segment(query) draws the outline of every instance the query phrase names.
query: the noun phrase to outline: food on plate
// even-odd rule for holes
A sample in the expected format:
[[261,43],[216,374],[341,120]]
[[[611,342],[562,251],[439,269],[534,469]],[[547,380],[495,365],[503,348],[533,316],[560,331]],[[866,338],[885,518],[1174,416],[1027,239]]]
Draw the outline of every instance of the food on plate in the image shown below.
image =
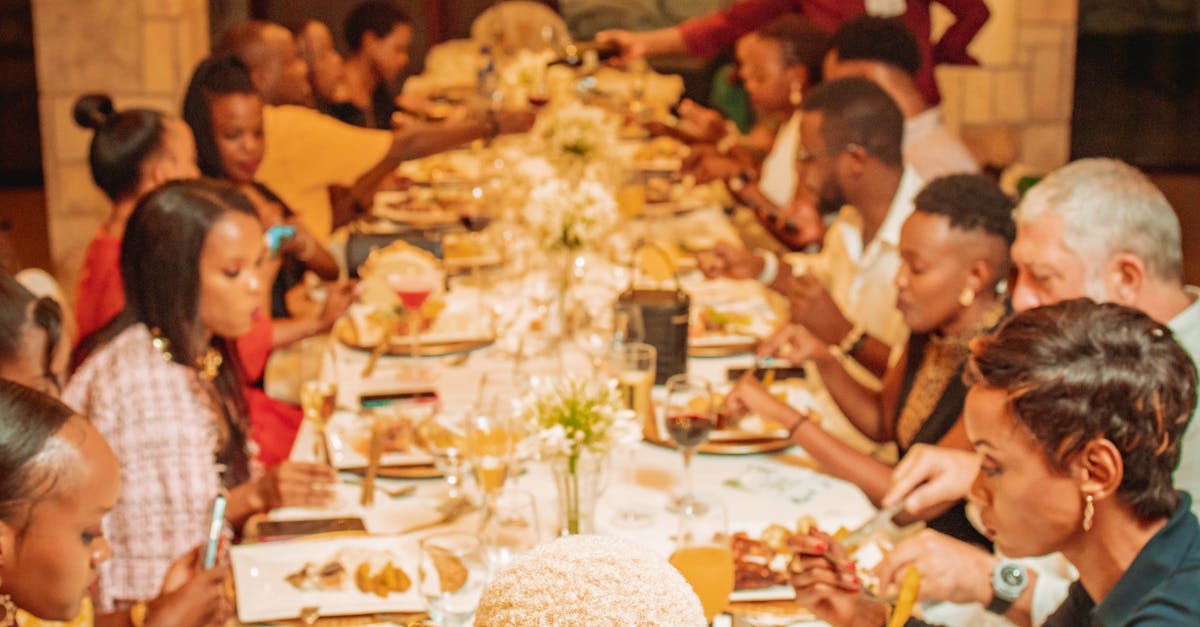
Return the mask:
[[359,591],[383,597],[387,596],[393,592],[402,593],[407,591],[411,586],[411,579],[404,570],[395,566],[392,561],[388,561],[377,572],[373,570],[369,561],[360,563],[355,572],[355,582]]
[[450,594],[458,591],[465,585],[468,578],[468,569],[458,557],[446,551],[433,547],[429,547],[429,557],[437,573],[438,580],[443,594]]
[[684,198],[696,186],[695,177],[688,173],[678,180],[657,176],[648,178],[645,187],[645,199],[647,203],[660,203],[675,202]]
[[346,573],[345,568],[341,562],[335,559],[319,565],[311,562],[306,562],[300,569],[285,576],[285,581],[300,590],[337,590],[342,588]]
[[675,159],[680,160],[690,155],[690,148],[683,142],[667,136],[659,136],[650,141],[642,143],[634,153],[634,161],[641,163]]
[[360,592],[385,597],[392,593],[405,593],[412,585],[411,577],[400,567],[395,565],[395,556],[389,552],[349,547],[338,552],[329,560],[320,565],[309,561],[299,569],[285,576],[285,581],[299,590],[312,591],[340,591],[348,589],[348,573],[353,570],[355,588]]
[[475,259],[487,256],[490,248],[488,238],[480,233],[450,233],[443,238],[443,258],[448,261],[466,259]]
[[[382,441],[382,453],[407,452],[415,448],[416,436],[413,416],[393,411],[372,411],[373,418],[379,426],[379,430]],[[371,431],[369,427],[357,430],[347,437],[348,443],[354,451],[365,458],[370,456]]]
[[709,335],[722,335],[739,334],[753,322],[751,315],[745,312],[723,311],[711,306],[702,306],[694,309],[693,320],[689,327],[689,336],[694,337]]

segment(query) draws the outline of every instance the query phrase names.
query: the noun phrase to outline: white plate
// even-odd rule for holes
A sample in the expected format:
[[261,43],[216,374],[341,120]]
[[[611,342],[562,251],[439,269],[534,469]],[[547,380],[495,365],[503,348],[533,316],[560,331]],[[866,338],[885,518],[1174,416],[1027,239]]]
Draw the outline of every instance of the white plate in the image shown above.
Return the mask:
[[735,590],[730,595],[730,602],[750,602],[792,600],[796,598],[794,588],[789,585],[778,585],[765,588],[741,590]]
[[[416,539],[388,536],[375,536],[322,541],[279,542],[236,546],[230,549],[237,597],[238,619],[244,623],[296,618],[304,607],[318,607],[321,617],[394,612],[420,612],[426,609],[424,599],[419,595],[417,578],[418,546]],[[329,591],[300,590],[285,581],[285,577],[303,567],[305,563],[323,564],[345,549],[363,550],[379,554],[390,553],[395,566],[402,568],[413,583],[405,593],[392,593],[385,597],[359,591],[354,582],[354,570],[359,563],[343,564],[347,570],[342,589]]]
[[[364,468],[367,464],[367,459],[350,444],[351,440],[362,431],[369,430],[369,423],[352,412],[339,411],[334,413],[327,427],[327,435],[331,460],[334,467],[338,469],[355,468]],[[433,464],[433,457],[423,450],[413,449],[408,451],[386,452],[380,458],[381,466],[414,466]],[[417,408],[412,411],[413,422],[419,422],[424,416],[418,414],[423,408]],[[426,413],[432,409],[423,409]]]

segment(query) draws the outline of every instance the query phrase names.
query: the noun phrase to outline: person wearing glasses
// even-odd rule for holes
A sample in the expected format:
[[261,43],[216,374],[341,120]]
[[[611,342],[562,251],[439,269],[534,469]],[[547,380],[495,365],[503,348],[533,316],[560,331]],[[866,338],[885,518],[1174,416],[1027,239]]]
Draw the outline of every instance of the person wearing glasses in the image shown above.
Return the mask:
[[838,214],[826,233],[820,254],[791,256],[781,259],[766,251],[749,251],[722,244],[698,260],[705,275],[757,279],[788,296],[792,321],[805,327],[811,333],[878,377],[887,368],[891,347],[903,342],[909,332],[896,305],[897,290],[893,280],[900,265],[899,244],[901,226],[913,210],[913,200],[924,182],[904,164],[901,154],[903,116],[894,101],[875,83],[859,76],[825,83],[808,92],[801,107],[800,142],[797,159],[801,169],[799,186],[814,197],[820,212]]

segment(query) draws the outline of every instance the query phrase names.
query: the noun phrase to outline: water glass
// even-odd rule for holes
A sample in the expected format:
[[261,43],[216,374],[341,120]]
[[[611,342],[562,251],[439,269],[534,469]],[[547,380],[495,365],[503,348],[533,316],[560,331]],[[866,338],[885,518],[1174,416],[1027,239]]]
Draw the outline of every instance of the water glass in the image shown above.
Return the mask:
[[539,521],[533,495],[525,491],[507,489],[500,492],[492,499],[480,532],[480,536],[484,543],[490,571],[493,576],[499,571],[515,562],[521,555],[538,545],[541,541]]
[[430,535],[421,541],[418,574],[419,589],[427,604],[430,618],[437,625],[447,627],[465,625],[475,613],[483,589],[487,581],[487,564],[479,539],[472,535],[457,533]]

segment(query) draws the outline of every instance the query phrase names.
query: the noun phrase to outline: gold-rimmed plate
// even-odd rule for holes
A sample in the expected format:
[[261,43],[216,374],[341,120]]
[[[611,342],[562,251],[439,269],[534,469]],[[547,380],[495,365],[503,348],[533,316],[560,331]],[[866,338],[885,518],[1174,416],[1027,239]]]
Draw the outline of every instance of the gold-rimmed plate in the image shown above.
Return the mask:
[[[439,340],[418,336],[418,343],[416,349],[416,356],[435,357],[470,351],[490,345],[494,342],[494,337],[480,337],[459,339]],[[365,344],[358,341],[351,325],[347,324],[340,324],[335,331],[335,337],[343,344],[350,348],[367,352],[374,352],[378,347],[372,344]],[[383,354],[391,356],[409,356],[413,354],[411,344],[406,336],[394,336]]]
[[[696,450],[700,453],[723,455],[742,455],[767,453],[781,451],[791,446],[792,442],[788,438],[765,437],[758,440],[710,441],[700,445]],[[679,448],[673,440],[647,439],[648,443],[667,448]]]

